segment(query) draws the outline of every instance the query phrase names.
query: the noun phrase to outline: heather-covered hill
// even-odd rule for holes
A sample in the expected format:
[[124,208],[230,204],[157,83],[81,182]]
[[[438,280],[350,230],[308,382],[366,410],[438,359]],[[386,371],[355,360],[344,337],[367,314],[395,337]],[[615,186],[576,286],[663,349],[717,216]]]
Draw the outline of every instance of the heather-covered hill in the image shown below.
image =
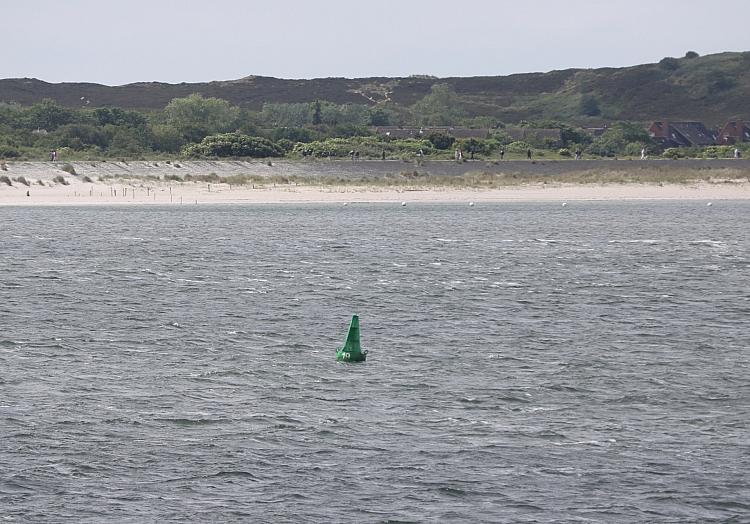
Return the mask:
[[235,105],[257,110],[265,103],[290,103],[320,100],[340,104],[380,105],[394,109],[410,107],[426,96],[435,84],[446,84],[456,92],[459,109],[468,117],[485,116],[506,122],[516,122],[520,120],[557,119],[580,124],[614,120],[644,121],[656,118],[702,120],[709,125],[718,125],[730,118],[750,118],[747,102],[750,98],[750,52],[729,52],[701,57],[691,53],[682,58],[666,58],[657,63],[621,68],[579,69],[489,77],[443,78],[426,77],[390,78],[379,77],[354,79],[328,78],[297,80],[252,76],[236,80],[189,84],[139,83],[117,86],[109,86],[87,83],[49,83],[35,79],[0,79],[0,101],[29,105],[48,98],[70,107],[118,107],[126,109],[150,110],[163,109],[170,100],[194,93],[224,99]]

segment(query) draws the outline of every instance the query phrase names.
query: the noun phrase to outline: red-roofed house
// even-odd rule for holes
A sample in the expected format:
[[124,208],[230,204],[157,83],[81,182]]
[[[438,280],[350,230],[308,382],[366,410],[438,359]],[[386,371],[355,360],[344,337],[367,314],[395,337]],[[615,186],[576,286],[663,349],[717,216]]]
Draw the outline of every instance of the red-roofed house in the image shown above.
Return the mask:
[[730,121],[725,124],[719,133],[717,139],[717,143],[721,145],[726,145],[735,144],[743,142],[750,142],[750,123],[737,120],[739,121]]
[[688,147],[716,145],[716,137],[714,133],[707,128],[703,123],[693,121],[681,122],[654,121],[648,129],[650,136],[656,141],[666,148],[677,147]]

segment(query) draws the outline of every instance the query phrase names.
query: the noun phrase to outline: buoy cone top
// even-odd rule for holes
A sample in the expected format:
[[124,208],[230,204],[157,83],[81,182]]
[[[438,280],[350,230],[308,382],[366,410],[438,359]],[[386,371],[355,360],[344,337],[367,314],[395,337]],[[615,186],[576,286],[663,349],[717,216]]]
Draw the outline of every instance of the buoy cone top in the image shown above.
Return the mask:
[[367,352],[361,350],[360,337],[359,317],[355,313],[352,317],[346,339],[343,347],[337,348],[336,355],[337,360],[347,362],[356,362],[365,361]]

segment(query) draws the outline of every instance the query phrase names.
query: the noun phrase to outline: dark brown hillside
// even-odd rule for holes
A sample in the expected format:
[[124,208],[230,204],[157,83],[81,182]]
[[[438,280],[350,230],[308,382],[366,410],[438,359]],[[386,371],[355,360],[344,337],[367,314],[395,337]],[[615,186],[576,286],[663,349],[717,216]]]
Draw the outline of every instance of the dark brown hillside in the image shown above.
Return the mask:
[[747,102],[750,97],[750,52],[709,55],[703,57],[672,59],[658,63],[622,68],[576,69],[493,77],[439,78],[429,77],[388,78],[380,77],[352,79],[341,78],[287,79],[253,76],[236,80],[189,84],[139,83],[113,87],[88,83],[66,83],[54,84],[35,79],[0,79],[0,102],[14,102],[27,105],[49,98],[69,107],[117,106],[128,109],[155,110],[163,108],[171,99],[196,93],[224,99],[234,104],[257,110],[267,102],[282,103],[309,102],[320,100],[341,104],[349,103],[370,105],[387,104],[408,108],[429,93],[434,84],[443,83],[450,85],[457,93],[464,112],[469,116],[490,116],[510,122],[526,119],[555,118],[575,122],[591,121],[584,113],[581,102],[584,96],[598,105],[602,120],[694,119],[715,126],[730,118],[750,118]]

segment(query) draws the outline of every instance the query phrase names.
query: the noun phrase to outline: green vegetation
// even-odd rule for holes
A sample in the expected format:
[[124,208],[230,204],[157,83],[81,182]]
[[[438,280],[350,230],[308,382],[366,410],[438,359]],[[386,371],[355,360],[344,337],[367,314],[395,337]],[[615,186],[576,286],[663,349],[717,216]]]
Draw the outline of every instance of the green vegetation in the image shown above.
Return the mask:
[[227,133],[208,136],[202,139],[200,143],[187,146],[184,150],[185,156],[198,157],[252,157],[257,158],[278,157],[283,155],[283,151],[278,145],[267,139],[258,137],[252,137],[235,133]]
[[[573,152],[582,151],[585,158],[638,156],[645,147],[650,156],[716,158],[731,156],[731,151],[710,148],[661,151],[643,129],[653,119],[695,119],[715,127],[732,117],[745,115],[744,101],[750,94],[750,53],[726,53],[702,56],[690,50],[681,58],[666,57],[657,63],[617,69],[559,71],[508,76],[440,79],[426,76],[392,79],[326,79],[294,81],[255,77],[235,81],[193,85],[195,93],[185,96],[185,86],[156,85],[122,86],[116,89],[89,85],[87,95],[103,107],[80,107],[80,92],[74,97],[72,84],[38,84],[28,78],[21,88],[16,80],[0,80],[0,100],[18,100],[14,103],[0,102],[0,161],[45,160],[54,149],[63,162],[112,159],[136,159],[156,161],[179,158],[224,158],[357,159],[420,160],[453,159],[455,149],[462,149],[465,158],[495,160],[503,150],[505,159],[524,158],[527,150],[533,149],[533,158],[556,159],[571,158]],[[392,138],[376,131],[375,126],[433,127],[415,138]],[[450,126],[486,130],[472,138],[451,135]],[[557,129],[560,137],[531,132],[532,128]],[[595,137],[584,128],[609,126],[605,134]],[[520,136],[512,128],[530,131]],[[750,156],[745,144],[742,156]],[[41,92],[56,99],[40,97]]]

